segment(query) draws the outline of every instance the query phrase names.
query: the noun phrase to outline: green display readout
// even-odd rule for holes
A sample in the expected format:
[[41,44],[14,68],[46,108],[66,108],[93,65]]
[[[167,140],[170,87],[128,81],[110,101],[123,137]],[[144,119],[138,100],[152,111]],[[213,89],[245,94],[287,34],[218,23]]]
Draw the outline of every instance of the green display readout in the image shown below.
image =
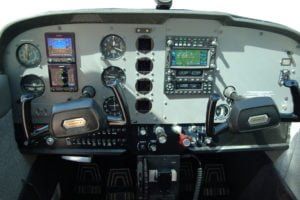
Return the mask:
[[206,66],[208,63],[208,50],[206,49],[175,49],[171,51],[171,66]]

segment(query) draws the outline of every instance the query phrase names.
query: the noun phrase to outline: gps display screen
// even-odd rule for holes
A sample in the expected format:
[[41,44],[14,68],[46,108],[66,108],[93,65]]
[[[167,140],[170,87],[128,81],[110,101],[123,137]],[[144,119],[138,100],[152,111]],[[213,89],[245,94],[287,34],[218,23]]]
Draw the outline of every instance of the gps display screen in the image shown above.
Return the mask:
[[171,66],[204,66],[208,65],[208,50],[206,49],[175,49],[171,51]]

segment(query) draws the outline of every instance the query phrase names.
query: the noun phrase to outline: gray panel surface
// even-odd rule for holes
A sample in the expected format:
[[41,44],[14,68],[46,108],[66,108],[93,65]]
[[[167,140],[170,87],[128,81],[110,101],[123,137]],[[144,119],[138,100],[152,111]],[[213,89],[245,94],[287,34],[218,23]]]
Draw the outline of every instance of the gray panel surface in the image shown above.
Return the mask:
[[[225,26],[214,20],[192,19],[169,19],[165,23],[157,25],[153,24],[78,24],[55,26],[50,26],[29,30],[17,36],[8,46],[5,59],[5,70],[9,76],[13,97],[16,121],[20,120],[20,106],[15,103],[21,93],[19,84],[21,77],[27,74],[36,74],[42,77],[46,85],[46,93],[33,102],[33,116],[35,122],[48,123],[52,104],[80,97],[80,92],[74,93],[59,93],[50,92],[48,70],[46,62],[46,55],[44,32],[75,32],[79,83],[79,91],[86,85],[93,85],[96,89],[96,100],[101,106],[105,98],[112,95],[111,91],[103,86],[101,79],[101,74],[104,69],[111,65],[117,66],[125,70],[127,78],[125,87],[132,123],[145,123],[149,124],[164,123],[205,123],[205,117],[207,97],[191,97],[185,96],[178,98],[171,98],[163,93],[165,58],[165,39],[167,35],[204,36],[213,36],[218,37],[216,87],[215,92],[221,94],[225,87],[229,85],[234,85],[239,93],[248,97],[257,96],[272,96],[281,113],[290,113],[293,109],[291,96],[287,88],[279,86],[278,82],[280,69],[288,69],[292,72],[290,77],[300,81],[299,73],[296,66],[300,61],[300,51],[297,47],[297,42],[285,36],[269,32],[246,28]],[[102,61],[99,45],[102,38],[111,33],[121,35],[126,42],[127,50],[123,57],[115,61]],[[35,44],[40,48],[43,57],[41,66],[34,68],[26,69],[19,64],[15,57],[17,46],[26,41]],[[154,41],[154,50],[144,55],[136,51],[136,39],[141,35],[135,32],[136,27],[145,27],[152,28],[152,33],[148,34]],[[136,59],[142,57],[148,57],[153,60],[154,66],[152,73],[145,75],[138,74],[135,68]],[[136,79],[145,77],[153,80],[153,90],[147,95],[138,94],[135,88]],[[135,100],[142,97],[146,97],[152,100],[153,106],[151,112],[147,114],[141,114],[135,111]],[[294,65],[283,67],[280,63],[282,58],[288,57],[286,51],[293,52]],[[47,116],[36,116],[39,110],[47,111]],[[226,103],[223,98],[219,103]]]

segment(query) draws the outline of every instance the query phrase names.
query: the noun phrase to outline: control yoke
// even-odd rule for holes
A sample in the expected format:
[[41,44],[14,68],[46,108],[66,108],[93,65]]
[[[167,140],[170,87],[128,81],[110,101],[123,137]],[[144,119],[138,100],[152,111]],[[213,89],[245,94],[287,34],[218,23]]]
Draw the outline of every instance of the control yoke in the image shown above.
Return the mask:
[[108,121],[109,125],[127,125],[130,123],[130,119],[128,106],[124,92],[123,86],[121,82],[117,81],[116,81],[112,84],[108,85],[112,90],[120,106],[122,115],[122,119],[114,119]]
[[32,122],[31,109],[31,101],[38,97],[38,96],[31,94],[25,94],[21,96],[22,118],[23,126],[27,142],[29,142],[33,139],[40,138],[50,134],[54,137],[65,137],[83,135],[101,129],[106,128],[107,124],[119,126],[128,125],[130,119],[127,105],[121,84],[117,83],[109,86],[115,95],[121,108],[122,115],[122,119],[107,120],[107,118],[101,108],[93,98],[95,95],[95,89],[91,86],[87,86],[82,89],[82,95],[79,99],[73,100],[67,102],[54,104],[52,108],[52,113],[49,125],[44,126],[38,129],[34,129]]
[[279,112],[272,98],[268,97],[256,97],[247,99],[242,97],[237,94],[236,89],[232,86],[226,87],[223,94],[226,98],[232,102],[232,108],[229,116],[227,122],[219,124],[215,126],[214,123],[214,117],[217,101],[221,98],[216,94],[212,94],[209,99],[207,106],[206,121],[206,130],[207,136],[212,137],[221,133],[228,129],[236,133],[242,133],[249,132],[271,128],[277,126],[281,121],[285,122],[289,122],[300,121],[300,104],[297,102],[300,102],[300,90],[297,81],[293,80],[287,80],[284,82],[284,86],[290,88],[291,94],[293,99],[294,109],[293,113],[289,114],[283,114]]

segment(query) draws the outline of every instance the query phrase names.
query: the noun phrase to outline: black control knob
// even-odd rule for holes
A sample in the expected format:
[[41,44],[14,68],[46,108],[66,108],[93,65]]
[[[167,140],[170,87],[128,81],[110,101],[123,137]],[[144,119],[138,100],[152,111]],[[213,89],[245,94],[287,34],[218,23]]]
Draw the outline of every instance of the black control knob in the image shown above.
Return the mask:
[[146,151],[147,150],[147,146],[145,142],[138,142],[137,147],[138,151]]
[[157,145],[154,143],[150,143],[148,146],[148,150],[152,152],[156,152],[157,150]]
[[89,86],[85,86],[82,90],[82,97],[93,98],[95,96],[96,92],[94,88],[95,87]]

